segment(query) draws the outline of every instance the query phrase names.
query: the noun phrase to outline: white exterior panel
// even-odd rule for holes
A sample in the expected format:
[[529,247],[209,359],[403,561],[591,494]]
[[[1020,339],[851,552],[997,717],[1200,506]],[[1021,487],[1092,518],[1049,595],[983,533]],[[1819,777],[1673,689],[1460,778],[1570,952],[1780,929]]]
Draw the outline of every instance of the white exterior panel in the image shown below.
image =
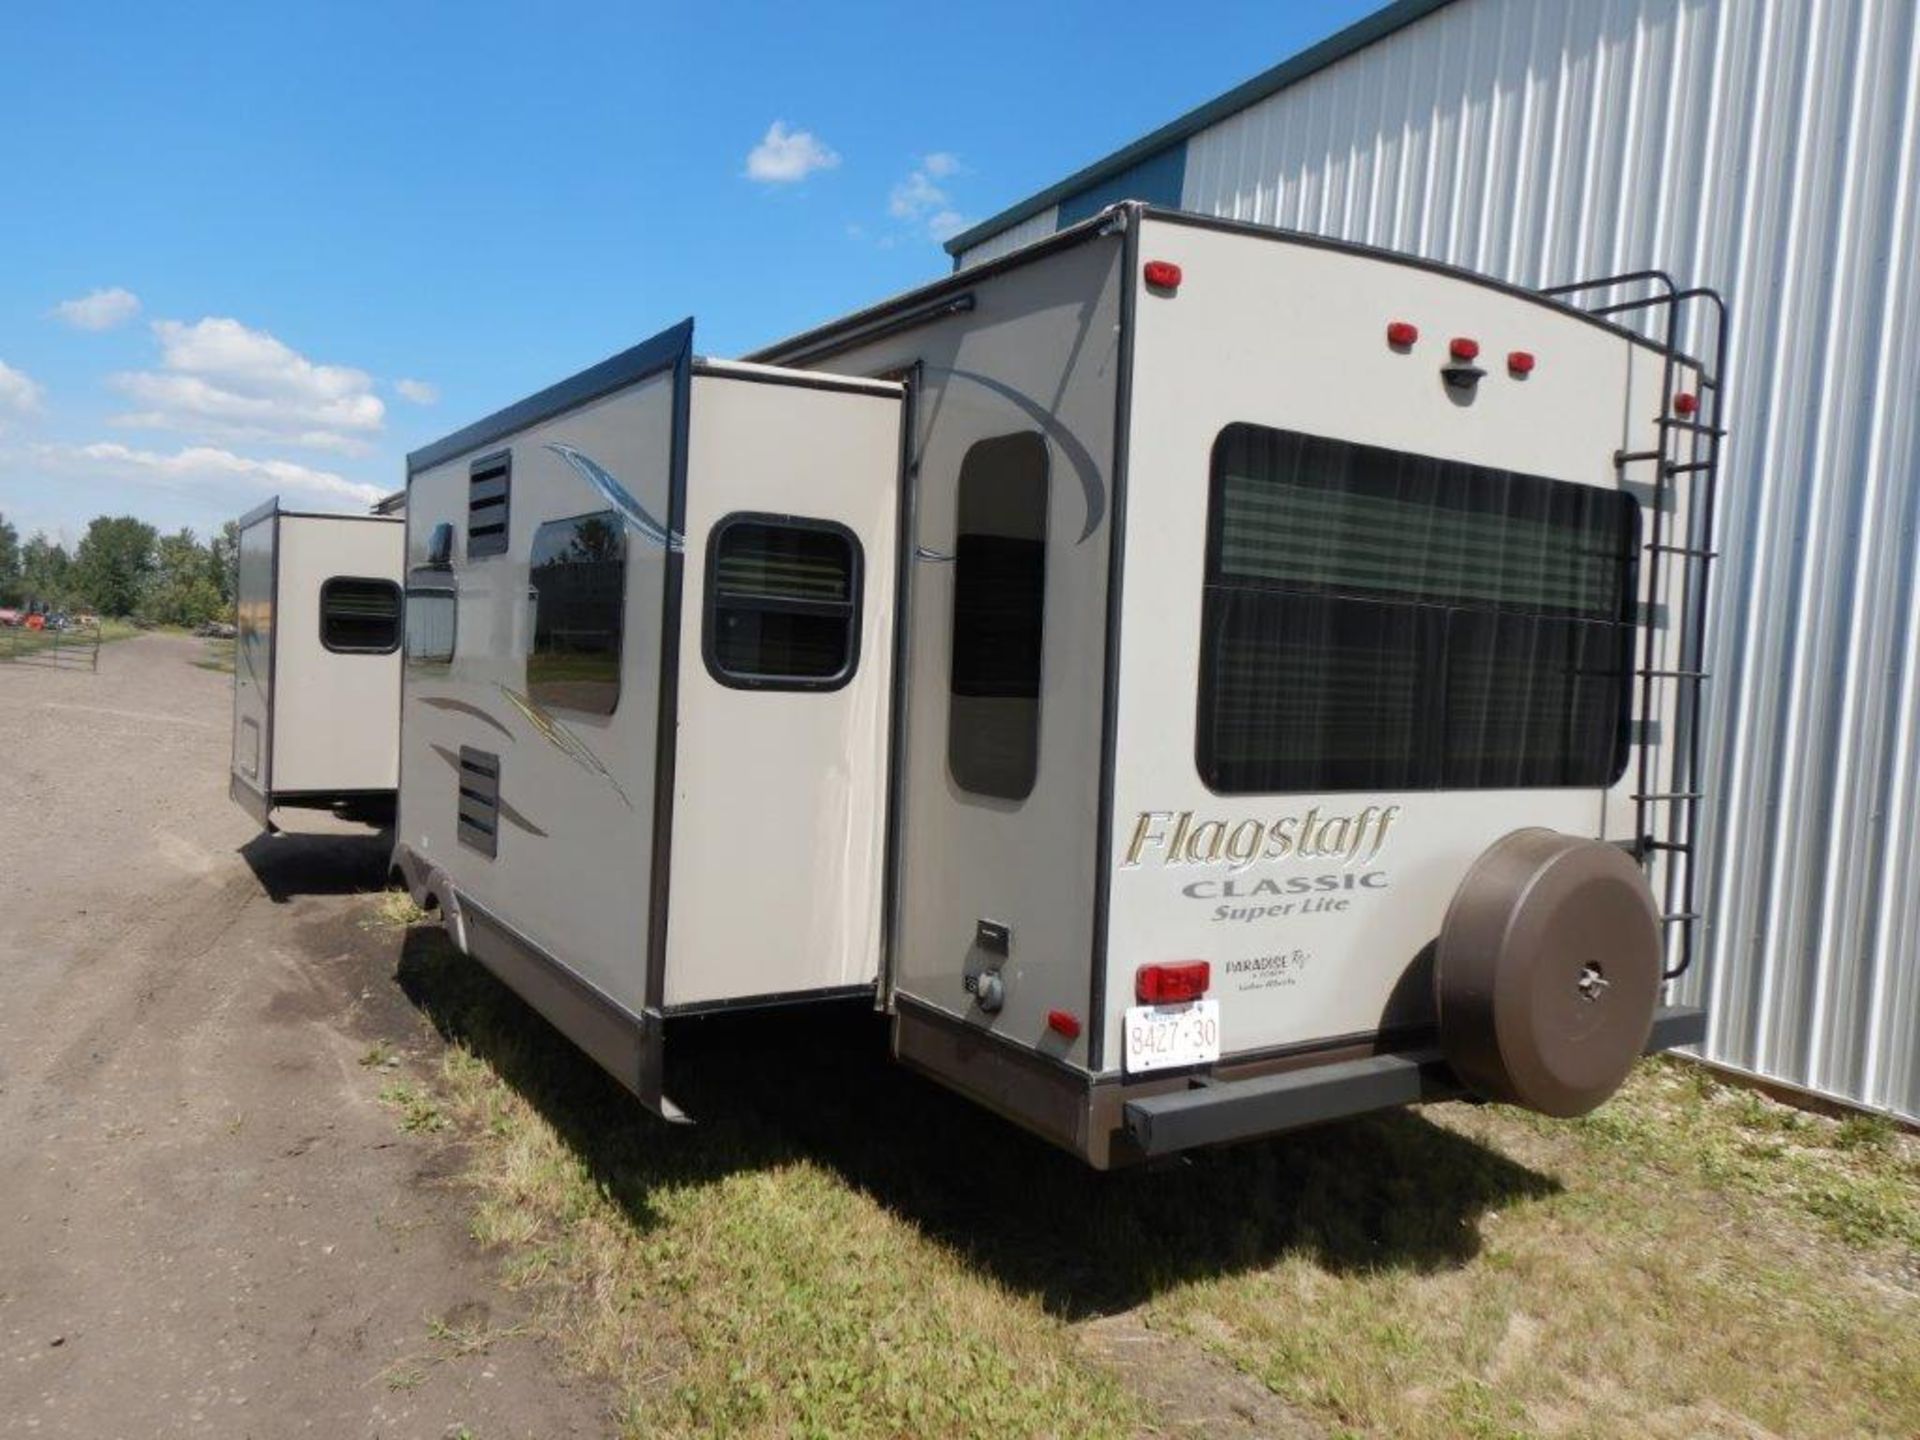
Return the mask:
[[[529,560],[541,524],[609,510],[611,501],[564,457],[563,449],[588,457],[653,516],[669,514],[674,377],[665,371],[415,474],[408,485],[408,560],[411,568],[428,566],[430,536],[441,522],[454,526],[455,645],[449,665],[416,664],[407,676],[397,840],[451,878],[464,903],[475,903],[634,1015],[646,1008],[654,783],[660,703],[659,653],[667,556],[662,541],[630,528],[626,538],[618,697],[611,715],[541,704],[529,693],[528,662],[534,623]],[[474,459],[506,449],[512,451],[508,549],[495,554],[468,554],[470,472]],[[461,750],[479,750],[498,757],[497,851],[490,856],[460,840]]]
[[[1653,266],[1726,293],[1733,310],[1725,456],[1711,625],[1703,875],[1707,943],[1688,990],[1711,1007],[1708,1058],[1812,1090],[1920,1119],[1920,882],[1908,860],[1920,838],[1920,453],[1914,416],[1920,361],[1909,339],[1919,318],[1920,12],[1907,0],[1459,0],[1188,139],[1183,207],[1410,251],[1534,286]],[[1016,230],[966,253],[971,264]]]
[[[1224,1056],[1365,1035],[1430,1019],[1432,986],[1429,948],[1469,867],[1499,837],[1529,825],[1620,841],[1631,837],[1640,757],[1636,744],[1612,787],[1272,793],[1210,790],[1196,762],[1195,693],[1177,678],[1201,673],[1210,455],[1226,426],[1249,422],[1612,491],[1621,488],[1614,452],[1655,448],[1661,366],[1650,347],[1526,296],[1420,266],[1147,218],[1142,253],[1177,263],[1185,274],[1177,296],[1141,296],[1133,383],[1115,764],[1105,1054],[1118,1070],[1121,1027],[1138,965],[1178,958],[1210,961]],[[1301,841],[1281,853],[1179,855],[1167,838],[1188,820],[1224,838],[1267,823],[1339,832],[1331,849]],[[1491,355],[1522,347],[1543,357],[1539,370],[1516,379],[1497,358],[1467,399],[1440,382],[1445,336],[1477,336]],[[1679,615],[1683,597],[1678,567],[1663,566],[1656,594],[1651,566],[1641,564],[1639,598]],[[1383,343],[1384,321],[1393,315],[1418,319],[1424,341],[1402,353]],[[1653,664],[1671,668],[1681,663],[1678,626],[1655,626]],[[1648,775],[1657,790],[1669,789],[1673,747],[1656,742]],[[1671,693],[1662,693],[1659,735],[1674,735]],[[1652,540],[1650,511],[1641,513],[1640,544]]]
[[[879,979],[902,395],[894,386],[835,392],[789,384],[756,383],[757,367],[735,366],[695,374],[691,420],[679,674],[672,883],[665,1004],[672,1008],[873,984]],[[724,683],[703,651],[713,613],[708,591],[711,546],[728,517],[770,514],[842,526],[857,544],[856,654],[845,682],[814,688],[749,687]]]
[[275,613],[271,784],[275,792],[392,791],[398,784],[398,739],[401,659],[398,649],[380,654],[330,652],[322,643],[321,593],[328,580],[341,577],[400,583],[405,528],[398,521],[361,517],[281,515]]

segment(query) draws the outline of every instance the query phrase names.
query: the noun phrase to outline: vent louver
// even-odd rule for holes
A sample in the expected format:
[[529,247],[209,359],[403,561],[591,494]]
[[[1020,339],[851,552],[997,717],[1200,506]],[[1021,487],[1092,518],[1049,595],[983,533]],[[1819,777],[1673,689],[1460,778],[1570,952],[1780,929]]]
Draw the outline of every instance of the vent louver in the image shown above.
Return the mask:
[[467,555],[470,560],[508,551],[511,471],[511,451],[506,451],[477,460],[470,466]]
[[459,843],[493,859],[497,852],[500,761],[497,755],[462,746],[459,753],[459,779],[457,836]]

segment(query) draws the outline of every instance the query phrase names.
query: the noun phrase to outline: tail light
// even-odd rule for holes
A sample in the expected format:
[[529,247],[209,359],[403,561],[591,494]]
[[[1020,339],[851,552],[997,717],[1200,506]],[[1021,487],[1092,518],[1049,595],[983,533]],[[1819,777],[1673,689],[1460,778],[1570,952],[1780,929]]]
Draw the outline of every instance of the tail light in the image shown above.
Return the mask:
[[1054,1009],[1047,1014],[1047,1027],[1070,1041],[1080,1035],[1082,1028],[1080,1019],[1069,1011]]
[[1417,342],[1419,335],[1418,327],[1411,322],[1401,321],[1393,321],[1386,326],[1386,338],[1390,346],[1401,348],[1411,347]]
[[1183,274],[1181,267],[1174,263],[1161,260],[1152,260],[1145,263],[1143,273],[1145,282],[1149,287],[1166,290],[1176,290],[1182,282]]
[[1141,1004],[1172,1004],[1198,999],[1204,996],[1210,985],[1210,963],[1205,960],[1142,965],[1136,972],[1136,999]]
[[1508,370],[1516,376],[1526,376],[1535,369],[1536,357],[1530,352],[1519,350],[1510,351],[1507,357]]
[[1699,410],[1699,399],[1694,393],[1682,391],[1673,396],[1673,408],[1676,414],[1685,417],[1694,415]]
[[1470,362],[1477,358],[1481,348],[1476,340],[1466,337],[1453,337],[1449,343],[1449,352],[1453,359],[1464,362]]

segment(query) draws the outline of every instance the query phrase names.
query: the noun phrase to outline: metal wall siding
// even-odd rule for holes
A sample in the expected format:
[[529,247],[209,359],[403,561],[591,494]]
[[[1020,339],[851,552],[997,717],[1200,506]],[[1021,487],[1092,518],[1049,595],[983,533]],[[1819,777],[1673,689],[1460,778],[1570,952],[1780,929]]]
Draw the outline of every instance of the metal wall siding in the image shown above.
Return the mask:
[[1092,216],[1108,206],[1129,199],[1170,207],[1179,206],[1184,186],[1185,146],[1182,141],[1145,158],[1123,171],[1061,200],[1055,210],[1057,228],[1063,228]]
[[1054,233],[1058,228],[1058,207],[1050,207],[964,251],[957,259],[956,269],[963,269],[998,257]]
[[[1706,1053],[1717,1062],[1920,1119],[1920,490],[1920,346],[1919,138],[1920,23],[1911,0],[1461,0],[1189,138],[1183,207],[1407,250],[1535,286],[1653,265],[1724,291],[1734,312],[1711,649],[1702,897],[1709,911],[1703,967],[1685,986],[1713,1007]],[[966,257],[1012,248],[1010,231]]]

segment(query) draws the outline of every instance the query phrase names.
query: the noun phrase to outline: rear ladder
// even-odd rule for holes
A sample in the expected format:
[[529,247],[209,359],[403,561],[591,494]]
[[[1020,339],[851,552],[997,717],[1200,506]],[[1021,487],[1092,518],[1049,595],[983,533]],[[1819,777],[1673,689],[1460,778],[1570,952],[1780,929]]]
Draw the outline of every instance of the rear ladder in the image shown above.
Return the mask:
[[[1700,803],[1703,797],[1701,747],[1708,582],[1712,562],[1718,468],[1726,430],[1721,423],[1728,316],[1722,296],[1707,287],[1680,288],[1665,271],[1648,269],[1550,287],[1541,293],[1558,298],[1635,286],[1652,287],[1643,297],[1585,307],[1596,316],[1645,315],[1659,333],[1652,338],[1662,356],[1660,412],[1654,420],[1660,443],[1652,450],[1614,452],[1615,473],[1623,488],[1638,481],[1642,467],[1652,466],[1652,517],[1643,556],[1650,613],[1644,613],[1634,732],[1640,741],[1635,793],[1635,854],[1645,865],[1662,856],[1660,895],[1668,981],[1691,968],[1701,916],[1695,897]],[[1663,665],[1659,606],[1669,563],[1680,566],[1679,653]],[[1679,348],[1683,313],[1691,307],[1707,310],[1714,338],[1710,363],[1684,355]],[[1680,411],[1675,391],[1683,362],[1699,368],[1697,405],[1691,414]],[[1659,718],[1668,683],[1675,687],[1677,734],[1671,743],[1657,744]],[[1687,534],[1668,534],[1668,519],[1681,483],[1688,485]],[[1656,748],[1665,754],[1664,768],[1655,761]]]

